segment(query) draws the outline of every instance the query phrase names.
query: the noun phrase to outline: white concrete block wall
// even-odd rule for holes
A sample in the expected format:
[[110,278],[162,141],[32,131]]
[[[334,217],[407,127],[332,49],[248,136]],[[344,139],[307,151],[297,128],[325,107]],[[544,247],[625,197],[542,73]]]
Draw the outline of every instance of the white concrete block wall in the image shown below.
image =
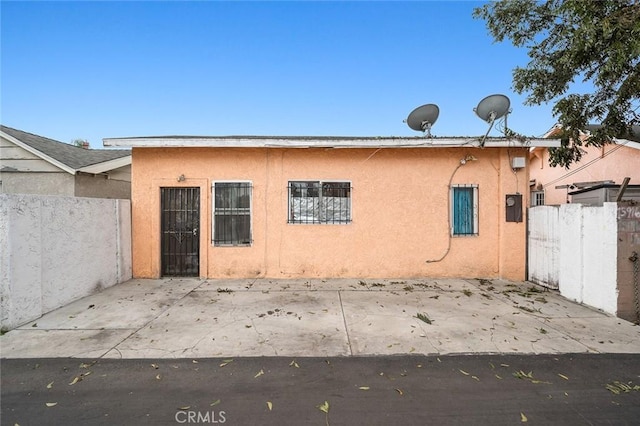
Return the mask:
[[559,277],[560,243],[559,226],[559,208],[552,206],[536,206],[535,208],[531,208],[528,215],[529,225],[529,238],[528,257],[529,279],[531,281],[554,289],[558,289]]
[[584,248],[583,236],[582,205],[576,204],[569,204],[560,206],[560,224],[559,228],[560,240],[559,285],[560,292],[563,296],[581,303],[583,302],[583,274],[584,270],[582,266],[583,258],[583,246]]
[[0,234],[2,249],[0,260],[1,267],[2,327],[10,329],[37,318],[43,314],[75,300],[131,278],[131,224],[130,201],[16,194],[0,194]]
[[588,305],[597,307],[604,311],[615,315],[617,311],[618,300],[617,277],[617,240],[618,236],[617,219],[617,203],[605,203],[600,207],[583,206],[583,239],[584,243],[583,256],[583,302]]
[[537,207],[530,209],[529,240],[529,280],[543,284],[552,284],[556,276],[560,294],[569,299],[595,307],[613,315],[617,314],[618,304],[617,267],[618,245],[617,203],[605,203],[604,206],[596,207],[585,206],[581,204],[567,204],[559,206]]

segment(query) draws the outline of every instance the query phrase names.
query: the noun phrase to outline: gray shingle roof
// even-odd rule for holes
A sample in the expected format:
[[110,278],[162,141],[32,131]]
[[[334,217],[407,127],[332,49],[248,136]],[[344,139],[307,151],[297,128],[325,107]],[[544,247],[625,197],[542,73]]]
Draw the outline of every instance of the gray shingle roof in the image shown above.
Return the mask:
[[0,130],[27,145],[71,168],[76,169],[132,155],[131,151],[127,149],[110,150],[104,149],[85,149],[51,139],[1,125]]

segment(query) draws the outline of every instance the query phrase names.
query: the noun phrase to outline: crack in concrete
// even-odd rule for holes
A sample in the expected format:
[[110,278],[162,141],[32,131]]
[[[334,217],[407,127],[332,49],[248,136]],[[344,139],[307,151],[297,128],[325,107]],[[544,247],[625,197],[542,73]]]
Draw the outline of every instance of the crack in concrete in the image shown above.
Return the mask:
[[[133,331],[127,336],[104,353],[99,358],[103,357],[112,350],[117,350],[122,358],[122,354],[117,347],[121,345],[144,328],[157,319],[166,312],[168,311],[176,304],[181,300],[185,299],[187,296],[206,283],[206,281],[200,281],[198,285],[178,298],[171,304],[161,305],[159,306],[160,310],[157,314],[138,328]],[[131,295],[132,298],[135,295]]]
[[275,356],[279,355],[278,354],[278,351],[276,347],[271,343],[269,339],[264,338],[263,334],[259,331],[255,323],[254,319],[249,317],[249,321],[250,320],[252,324],[252,328],[253,328],[258,338],[258,344],[263,345],[261,344],[265,344],[273,350]]
[[423,325],[418,322],[418,324],[417,322],[419,328],[422,332],[422,335],[419,336],[422,338],[426,338],[426,339],[428,343],[433,349],[435,352],[439,354],[440,353],[439,351],[433,343],[430,338],[428,334],[427,330],[424,329]]

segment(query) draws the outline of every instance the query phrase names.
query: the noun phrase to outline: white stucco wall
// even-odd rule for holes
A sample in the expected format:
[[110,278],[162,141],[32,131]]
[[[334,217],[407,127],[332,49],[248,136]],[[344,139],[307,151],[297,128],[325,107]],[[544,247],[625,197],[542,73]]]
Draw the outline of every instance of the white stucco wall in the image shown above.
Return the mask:
[[[533,282],[558,277],[559,292],[566,298],[595,307],[613,315],[617,314],[618,300],[617,275],[617,245],[618,244],[617,203],[606,203],[600,207],[591,207],[577,204],[537,207],[530,209],[530,246],[536,253],[530,253],[529,274]],[[537,257],[547,257],[546,261]],[[541,246],[540,241],[546,242]]]
[[42,275],[41,264],[42,245],[41,240],[41,223],[40,202],[37,197],[17,196],[0,194],[0,264],[1,268],[0,299],[0,326],[7,328],[12,328],[40,316],[42,312],[41,288],[40,283]]
[[131,278],[131,217],[129,200],[115,200],[15,194],[0,194],[0,237],[1,295],[2,301],[1,326],[10,329],[37,318],[43,314],[75,300]]
[[547,287],[557,289],[559,281],[560,238],[559,227],[559,209],[552,206],[538,206],[529,209],[528,218],[529,222],[528,249],[528,260],[529,280]]
[[588,305],[598,307],[606,312],[616,315],[618,303],[617,274],[617,240],[618,236],[617,219],[617,203],[604,203],[603,207],[583,207],[583,294],[582,302]]
[[573,204],[559,206],[560,213],[559,217],[560,223],[559,229],[560,237],[559,282],[559,290],[563,296],[579,302],[583,301],[583,243],[582,209],[582,205]]

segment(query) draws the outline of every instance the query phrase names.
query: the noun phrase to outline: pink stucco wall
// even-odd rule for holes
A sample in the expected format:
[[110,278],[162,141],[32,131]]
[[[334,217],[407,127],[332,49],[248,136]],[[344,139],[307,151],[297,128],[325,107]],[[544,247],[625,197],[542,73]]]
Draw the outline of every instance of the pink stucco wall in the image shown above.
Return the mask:
[[[527,157],[527,149],[505,148],[352,148],[344,149],[300,148],[134,148],[132,173],[133,245],[133,273],[135,277],[160,277],[160,187],[201,187],[200,276],[214,278],[268,277],[272,278],[333,277],[391,278],[396,277],[498,277],[521,280],[525,278],[525,222],[508,224],[505,220],[505,194],[520,192],[524,194],[523,204],[528,204],[528,169],[513,171],[510,166],[510,156]],[[331,180],[350,181],[352,185],[352,222],[348,224],[287,224],[289,180]],[[211,241],[211,184],[218,180],[252,181],[252,214],[253,244],[249,247],[214,247]],[[479,235],[451,238],[448,223],[449,180],[455,171],[452,184],[477,184],[479,189]],[[472,154],[477,159],[459,167],[460,159]],[[450,244],[448,255],[440,262],[426,263],[443,256]],[[185,181],[178,182],[179,175],[185,175]]]
[[640,184],[638,171],[640,167],[640,144],[631,142],[629,146],[609,144],[601,148],[590,147],[585,149],[586,152],[578,163],[572,164],[569,169],[561,167],[550,167],[549,162],[549,153],[547,148],[535,148],[531,154],[530,171],[531,179],[536,179],[536,184],[543,187],[545,195],[545,205],[567,204],[567,188],[556,189],[556,186],[569,185],[576,182],[589,182],[611,180],[620,185],[626,176],[631,177],[629,184]]

